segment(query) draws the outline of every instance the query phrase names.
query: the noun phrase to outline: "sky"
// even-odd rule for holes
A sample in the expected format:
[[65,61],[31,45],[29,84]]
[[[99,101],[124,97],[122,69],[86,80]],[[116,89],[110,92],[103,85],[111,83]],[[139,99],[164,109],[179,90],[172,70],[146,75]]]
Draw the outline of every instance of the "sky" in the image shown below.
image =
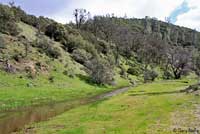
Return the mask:
[[[169,17],[172,23],[178,25],[188,27],[200,31],[200,0],[13,0],[17,6],[18,5],[28,13],[38,16],[45,16],[53,19],[61,23],[66,23],[74,20],[73,15],[73,10],[77,8],[83,8],[90,12],[93,15],[105,15],[108,13],[113,13],[117,16],[122,17],[126,15],[130,18],[134,17],[137,18],[143,18],[146,16],[155,17],[164,22],[166,17]],[[12,0],[0,0],[0,3],[7,3]]]

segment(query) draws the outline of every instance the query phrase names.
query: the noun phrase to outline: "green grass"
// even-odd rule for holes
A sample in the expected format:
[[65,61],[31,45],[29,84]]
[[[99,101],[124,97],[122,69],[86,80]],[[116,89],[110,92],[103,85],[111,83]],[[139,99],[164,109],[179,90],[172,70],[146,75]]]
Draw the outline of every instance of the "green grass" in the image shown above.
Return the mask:
[[37,31],[35,28],[28,25],[22,22],[20,22],[17,24],[18,26],[21,30],[20,36],[21,35],[22,35],[26,37],[29,41],[32,41],[36,39],[36,35]]
[[[116,75],[116,86],[99,86],[91,84],[86,81],[87,77],[82,65],[75,62],[71,57],[65,50],[61,49],[61,56],[57,59],[52,59],[43,53],[38,52],[37,48],[29,46],[29,50],[28,56],[23,59],[19,63],[15,61],[12,57],[15,55],[24,54],[25,50],[23,43],[15,41],[10,41],[13,37],[5,35],[1,35],[8,41],[7,47],[2,54],[0,52],[0,56],[10,57],[10,63],[16,67],[21,70],[14,74],[10,74],[0,71],[0,112],[6,110],[15,109],[17,108],[43,104],[46,103],[62,101],[68,101],[81,98],[89,97],[121,87],[130,85],[129,84],[128,80],[123,79]],[[33,41],[37,38],[36,36],[37,30],[28,25],[21,22],[17,24],[22,30],[20,34],[26,37],[29,41]],[[46,66],[47,70],[45,71],[41,70],[37,70],[38,75],[35,79],[30,79],[27,77],[27,73],[24,73],[28,65],[35,65],[35,63],[40,63],[45,66]],[[67,71],[75,75],[80,74],[84,77],[70,78],[62,73],[65,71]],[[57,42],[54,42],[57,47],[61,47],[61,44]],[[49,77],[54,79],[52,83],[49,81]],[[3,68],[3,64],[0,64],[0,68]]]
[[[61,72],[57,71],[52,71],[50,74],[46,75],[40,75],[36,78],[32,80],[27,78],[26,75],[18,74],[10,74],[3,72],[0,71],[0,111],[5,110],[15,109],[21,107],[25,107],[34,105],[38,105],[46,103],[62,101],[68,101],[76,99],[83,98],[96,95],[105,92],[112,90],[115,88],[121,87],[126,85],[127,83],[126,81],[119,79],[117,80],[119,81],[118,85],[114,86],[102,86],[92,85],[81,79],[79,77],[71,78],[62,74]],[[53,83],[49,82],[48,78],[51,76],[55,77],[54,78],[54,82]],[[21,75],[24,78],[20,78]]]
[[[47,134],[51,133],[58,134],[120,134],[171,134],[175,126],[174,121],[177,121],[179,119],[173,117],[173,113],[179,112],[180,118],[183,113],[189,113],[190,110],[194,108],[193,104],[200,104],[200,98],[191,94],[180,93],[176,93],[177,90],[183,89],[190,84],[194,84],[195,80],[190,80],[186,83],[187,80],[179,80],[177,81],[161,81],[153,83],[148,84],[144,84],[137,87],[122,95],[119,95],[108,100],[103,101],[99,101],[95,103],[77,108],[71,110],[48,121],[35,124],[31,124],[32,129],[28,131],[38,134]],[[195,118],[189,114],[188,119]],[[190,121],[186,126],[190,124]]]

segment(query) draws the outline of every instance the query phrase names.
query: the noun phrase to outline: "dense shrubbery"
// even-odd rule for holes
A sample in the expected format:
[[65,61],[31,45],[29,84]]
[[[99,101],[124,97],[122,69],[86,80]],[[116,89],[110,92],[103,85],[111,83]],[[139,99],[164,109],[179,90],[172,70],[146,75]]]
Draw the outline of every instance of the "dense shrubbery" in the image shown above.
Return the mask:
[[96,37],[92,34],[88,32],[83,31],[83,33],[81,30],[81,35],[84,39],[85,40],[86,40],[92,44],[95,45],[96,50],[101,53],[106,54],[108,54],[110,50],[110,44],[105,41],[100,39]]
[[65,49],[69,52],[72,53],[75,49],[79,48],[83,48],[83,45],[84,43],[81,37],[79,36],[75,36],[71,35],[68,37],[68,41],[63,42],[64,48]]
[[167,79],[168,80],[173,78],[173,75],[170,71],[166,70],[165,70],[163,74],[163,79]]
[[84,65],[84,64],[92,58],[92,55],[83,49],[77,49],[73,51],[72,56],[75,60],[76,61],[79,63]]
[[55,46],[54,42],[42,36],[41,36],[39,40],[36,40],[35,43],[34,41],[32,45],[35,47],[39,48],[39,50],[42,54],[44,52],[45,54],[52,58],[59,58],[61,55],[61,50],[57,47]]
[[146,82],[150,81],[154,81],[158,76],[157,72],[156,72],[152,70],[146,70],[144,73],[144,81]]
[[[53,23],[49,25],[46,28],[45,34],[56,41],[58,41],[63,44],[63,48],[70,53],[73,53],[74,50],[79,49],[83,49],[87,52],[93,55],[96,55],[96,50],[94,44],[92,44],[82,38],[78,33],[73,33],[76,31],[70,30],[69,33],[67,29],[70,29],[68,28],[63,26],[63,25],[57,23]],[[77,54],[77,50],[75,53]]]
[[45,51],[45,52],[48,56],[52,58],[56,58],[56,59],[60,57],[61,55],[61,51],[58,47],[52,46],[48,47]]
[[5,6],[0,4],[0,32],[7,34],[10,34],[15,36],[16,35],[19,33],[19,30],[16,24],[16,20],[17,21],[12,10],[7,6]]
[[140,74],[140,70],[139,72],[138,68],[136,68],[132,67],[128,69],[127,72],[127,73],[132,75],[139,76]]
[[71,78],[74,78],[76,76],[74,70],[71,68],[66,70],[62,73],[65,75]]
[[62,25],[57,23],[53,23],[51,24],[46,27],[45,34],[50,37],[50,38],[55,40],[56,41],[62,41],[67,39],[67,37],[66,37],[68,33],[67,32],[65,29],[66,28]]
[[103,59],[97,58],[96,58],[92,60],[87,64],[87,68],[88,66],[90,76],[93,82],[97,84],[112,84],[112,83],[114,80],[113,75],[114,77],[113,67],[109,62]]

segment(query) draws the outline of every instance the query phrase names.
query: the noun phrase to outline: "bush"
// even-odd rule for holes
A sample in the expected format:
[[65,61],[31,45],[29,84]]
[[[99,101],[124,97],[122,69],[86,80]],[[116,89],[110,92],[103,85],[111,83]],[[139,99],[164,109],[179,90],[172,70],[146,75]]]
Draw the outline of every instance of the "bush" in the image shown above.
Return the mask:
[[110,50],[109,45],[106,41],[102,40],[99,40],[98,38],[97,42],[98,40],[97,45],[98,43],[97,49],[98,51],[103,53],[104,54],[110,53],[109,52]]
[[12,59],[13,59],[18,62],[19,62],[23,59],[23,55],[20,53],[17,52],[13,54]]
[[57,47],[55,45],[53,41],[49,40],[46,38],[41,36],[40,39],[35,41],[32,45],[32,46],[37,47],[38,47],[40,52],[43,53],[44,53],[48,56],[52,58],[56,58],[56,59],[60,57],[61,55],[61,50]]
[[96,59],[91,60],[87,65],[88,68],[90,72],[89,71],[90,77],[91,77],[93,82],[97,84],[103,84],[101,85],[108,84],[112,84],[114,80],[113,76],[114,76],[113,70],[114,70],[113,66],[110,65],[109,62],[103,59],[98,58],[94,58]]
[[168,80],[173,78],[173,77],[172,73],[168,71],[164,71],[163,78],[164,79]]
[[127,72],[127,73],[132,75],[139,76],[140,72],[138,69],[132,67],[128,69]]
[[53,83],[55,81],[55,77],[54,76],[50,76],[48,79],[50,83]]
[[158,77],[158,76],[157,72],[156,72],[152,70],[148,70],[144,72],[144,82],[152,81],[156,80],[154,79]]
[[0,4],[0,32],[4,33],[5,34],[10,34],[14,36],[18,35],[19,34],[19,30],[16,24],[16,20],[17,21],[12,10],[7,6],[3,5]]
[[92,56],[92,55],[84,50],[85,49],[77,49],[73,51],[72,56],[76,62],[77,61],[79,63],[84,65],[85,63],[86,62],[93,57]]
[[61,55],[61,51],[58,47],[50,46],[49,45],[48,49],[45,50],[46,55],[50,56],[49,57],[58,59]]
[[0,49],[5,49],[6,47],[5,40],[4,39],[0,34]]
[[97,51],[104,54],[108,54],[110,50],[109,45],[110,47],[110,44],[103,40],[99,39],[95,36],[93,34],[83,31],[81,31],[81,35],[83,38],[85,40],[92,44],[94,44],[95,47]]
[[69,69],[67,70],[66,70],[62,73],[65,75],[71,78],[74,78],[75,76],[74,70],[73,69]]
[[34,27],[36,27],[38,23],[37,17],[36,17],[32,15],[26,15],[20,20],[23,22]]
[[38,19],[38,22],[37,27],[39,31],[45,32],[48,25],[52,24],[54,21],[47,18],[45,18],[42,16],[41,15]]
[[83,48],[84,44],[84,40],[79,36],[77,36],[69,35],[68,39],[66,40],[68,41],[64,40],[61,42],[64,46],[65,50],[66,50],[70,53],[72,53],[75,49],[79,48]]
[[122,66],[120,66],[120,75],[121,77],[126,79],[127,78],[126,69]]
[[46,27],[45,34],[46,35],[55,40],[55,41],[59,41],[66,40],[66,37],[68,33],[67,32],[64,26],[61,25],[57,23],[53,23],[51,24],[50,24]]

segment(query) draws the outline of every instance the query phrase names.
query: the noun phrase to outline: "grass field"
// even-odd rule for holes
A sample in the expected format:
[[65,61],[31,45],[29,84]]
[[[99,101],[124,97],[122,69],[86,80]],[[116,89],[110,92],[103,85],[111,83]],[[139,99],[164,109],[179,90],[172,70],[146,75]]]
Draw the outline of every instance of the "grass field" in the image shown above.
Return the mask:
[[48,78],[49,76],[42,75],[37,77],[36,79],[27,79],[24,75],[22,79],[20,77],[21,75],[14,74],[10,74],[3,72],[0,71],[0,111],[5,110],[15,109],[21,107],[25,107],[34,105],[38,105],[51,102],[64,101],[77,99],[92,96],[121,87],[126,86],[128,85],[128,81],[118,78],[118,84],[115,86],[102,86],[92,85],[90,84],[78,77],[73,78],[69,78],[69,77],[64,75],[60,72],[52,72],[51,76],[55,77],[54,78],[54,82],[53,83],[49,82]]
[[200,113],[197,108],[200,104],[200,97],[192,94],[180,93],[176,91],[186,88],[190,84],[192,84],[196,81],[192,80],[190,81],[182,80],[178,81],[162,81],[148,84],[144,84],[136,87],[124,94],[116,96],[108,100],[101,101],[88,105],[73,109],[63,114],[49,120],[49,121],[33,124],[29,126],[22,132],[32,132],[38,134],[51,134],[49,133],[58,134],[169,134],[177,132],[183,132],[189,130],[189,128],[199,129],[200,125],[199,123],[200,119],[196,113]]

